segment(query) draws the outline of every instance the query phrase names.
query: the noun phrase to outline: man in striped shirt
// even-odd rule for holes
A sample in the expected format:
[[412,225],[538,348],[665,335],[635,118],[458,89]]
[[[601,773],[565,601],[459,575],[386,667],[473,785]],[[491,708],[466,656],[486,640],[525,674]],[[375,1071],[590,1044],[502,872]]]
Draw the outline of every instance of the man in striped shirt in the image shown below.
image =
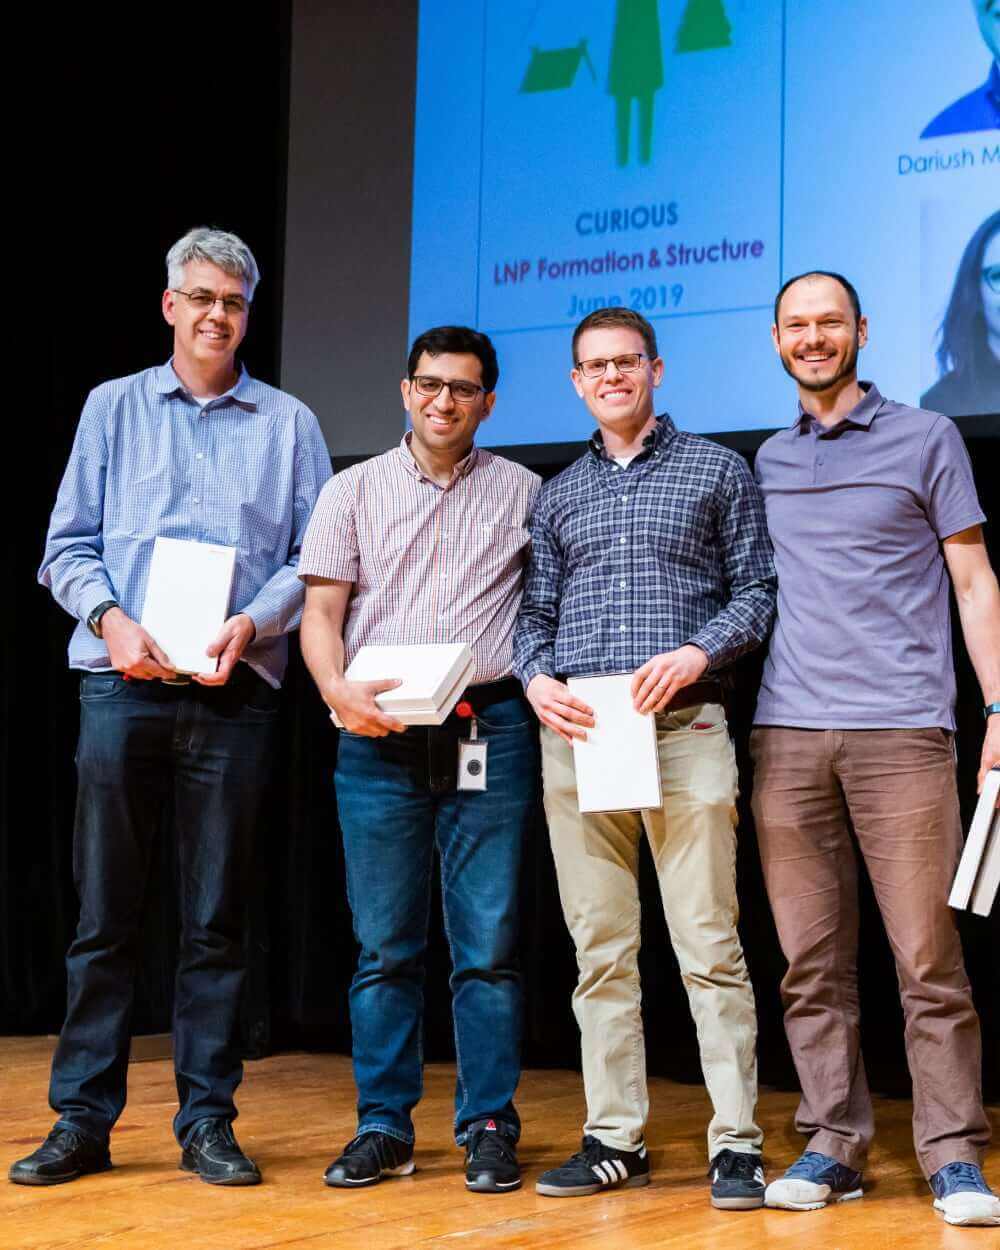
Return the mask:
[[[307,532],[298,573],[308,584],[302,630],[303,654],[325,702],[344,725],[338,747],[336,786],[354,928],[362,950],[350,994],[354,1067],[358,1093],[358,1132],[326,1171],[326,1184],[351,1189],[413,1171],[413,1109],[420,1096],[424,958],[435,846],[440,857],[444,919],[454,966],[451,980],[458,1070],[454,1138],[466,1151],[466,1185],[473,1190],[503,1192],[521,1185],[515,1146],[521,1129],[513,1099],[519,1076],[521,993],[516,957],[518,879],[522,841],[537,798],[537,747],[531,712],[511,671],[513,632],[529,544],[528,519],[539,484],[536,474],[473,445],[476,431],[493,409],[499,367],[489,338],[464,327],[438,327],[415,339],[400,389],[413,428],[396,448],[335,476],[323,491]],[[405,727],[380,709],[374,696],[397,683],[347,681],[343,674],[362,644],[460,643],[470,645],[475,661],[475,680],[442,727]],[[458,742],[469,735],[472,722],[486,750],[486,791],[457,789]]]
[[[638,856],[644,830],[652,851],[668,925],[696,1024],[704,1074],[715,1112],[708,1130],[712,1204],[726,1209],[762,1206],[761,1132],[756,1122],[755,1001],[736,928],[735,851],[736,764],[722,704],[721,677],[732,661],[765,640],[774,612],[775,578],[759,492],[742,457],[711,442],[677,430],[670,418],[654,414],[654,392],[664,371],[651,324],[630,310],[612,307],[588,315],[574,331],[572,382],[599,426],[584,456],[543,487],[532,523],[532,561],[515,637],[515,668],[541,721],[545,804],[564,913],[576,947],[580,975],[573,1004],[581,1030],[587,1118],[581,1152],[540,1178],[537,1191],[554,1197],[590,1194],[606,1187],[647,1184],[650,1175],[643,1134],[648,1109],[637,959],[640,939]],[[631,693],[638,712],[655,715],[664,805],[656,810],[584,815],[579,811],[571,743],[594,724],[590,709],[569,692],[566,675],[632,673]]]
[[[178,842],[181,927],[174,1008],[173,1053],[180,1106],[173,1126],[182,1150],[181,1167],[216,1185],[256,1184],[261,1174],[233,1137],[234,1093],[243,1076],[238,1027],[243,974],[243,920],[252,840],[274,745],[279,687],[287,658],[286,635],[297,623],[304,593],[294,571],[302,534],[321,485],[330,475],[330,459],[314,415],[294,398],[250,377],[237,361],[259,272],[249,248],[233,234],[197,227],[170,248],[161,310],[173,333],[173,356],[163,365],[101,384],[87,398],[50,523],[39,579],[77,622],[69,647],[69,665],[80,672],[81,710],[74,862],[81,906],[77,933],[67,957],[68,1007],[52,1067],[50,1101],[59,1118],[44,1145],[9,1170],[12,1182],[51,1185],[110,1168],[109,1135],[125,1104],[131,1018],[143,899],[155,840],[169,812]],[[157,536],[230,546],[237,549],[229,616],[212,647],[219,669],[192,677],[176,672],[162,646],[140,625],[153,548]]]

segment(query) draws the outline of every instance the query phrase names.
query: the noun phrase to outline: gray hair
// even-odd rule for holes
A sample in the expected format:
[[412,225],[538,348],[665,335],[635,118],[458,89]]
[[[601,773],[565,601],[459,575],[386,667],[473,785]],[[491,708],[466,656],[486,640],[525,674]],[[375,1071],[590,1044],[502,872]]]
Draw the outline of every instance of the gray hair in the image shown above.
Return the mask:
[[168,288],[178,289],[182,283],[184,266],[192,262],[210,262],[230,275],[243,280],[247,284],[248,296],[252,299],[259,277],[259,271],[252,253],[247,245],[235,234],[207,227],[196,227],[190,230],[169,249],[166,258]]

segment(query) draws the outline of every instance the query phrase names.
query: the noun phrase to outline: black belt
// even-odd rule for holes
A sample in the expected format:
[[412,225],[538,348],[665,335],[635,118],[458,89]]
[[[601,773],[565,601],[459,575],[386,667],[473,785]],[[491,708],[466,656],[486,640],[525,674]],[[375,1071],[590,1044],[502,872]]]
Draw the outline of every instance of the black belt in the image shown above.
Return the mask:
[[467,687],[456,705],[456,712],[463,702],[469,705],[472,715],[478,715],[492,705],[499,702],[524,697],[523,688],[519,680],[512,676],[497,680]]
[[[724,703],[722,686],[718,681],[711,679],[694,682],[678,691],[664,708],[660,709],[660,713],[669,713],[705,703]],[[567,676],[560,675],[555,679],[565,683]],[[598,676],[601,674],[586,674],[586,676]]]

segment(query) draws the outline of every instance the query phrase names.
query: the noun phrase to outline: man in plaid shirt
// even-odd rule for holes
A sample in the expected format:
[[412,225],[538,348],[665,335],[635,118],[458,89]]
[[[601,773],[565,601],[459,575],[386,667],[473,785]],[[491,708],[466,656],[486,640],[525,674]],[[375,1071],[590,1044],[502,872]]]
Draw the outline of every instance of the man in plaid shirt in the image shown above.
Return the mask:
[[[649,1165],[643,1138],[648,1109],[637,962],[640,939],[638,856],[643,829],[650,843],[671,936],[696,1024],[705,1079],[715,1112],[707,1133],[713,1206],[753,1208],[763,1204],[762,1134],[756,1123],[755,1004],[737,931],[735,875],[737,770],[722,703],[722,677],[727,665],[765,640],[775,611],[775,576],[760,494],[742,457],[707,440],[677,430],[669,416],[655,416],[652,396],[664,373],[652,325],[630,310],[610,307],[588,315],[574,331],[572,382],[599,426],[583,456],[542,488],[532,521],[532,558],[515,634],[514,668],[541,723],[546,810],[564,913],[576,947],[580,974],[573,1004],[581,1030],[587,1114],[582,1151],[538,1180],[538,1193],[569,1196],[649,1183]],[[579,812],[571,744],[594,724],[591,710],[564,685],[565,676],[631,672],[635,708],[656,718],[663,792],[662,809],[585,815]]]

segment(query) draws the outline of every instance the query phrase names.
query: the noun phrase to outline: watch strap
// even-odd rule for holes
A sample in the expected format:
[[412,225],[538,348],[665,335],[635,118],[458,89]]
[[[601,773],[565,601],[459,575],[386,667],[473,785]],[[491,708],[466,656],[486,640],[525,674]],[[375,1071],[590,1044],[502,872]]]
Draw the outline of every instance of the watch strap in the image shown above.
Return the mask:
[[93,635],[99,638],[101,637],[100,621],[103,616],[109,609],[119,606],[116,600],[110,599],[101,602],[94,608],[87,618],[86,623],[87,627]]
[[985,706],[983,710],[984,718],[988,719],[991,715],[1000,714],[1000,702],[993,702]]

